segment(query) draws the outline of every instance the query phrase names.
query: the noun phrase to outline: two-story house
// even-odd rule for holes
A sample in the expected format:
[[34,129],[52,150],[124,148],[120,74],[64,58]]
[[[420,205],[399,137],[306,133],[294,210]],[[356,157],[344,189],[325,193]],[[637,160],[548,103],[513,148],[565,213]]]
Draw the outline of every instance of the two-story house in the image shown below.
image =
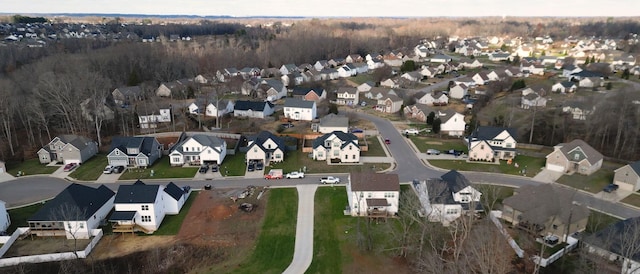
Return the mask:
[[388,217],[396,215],[398,211],[400,191],[399,179],[397,174],[387,174],[368,172],[351,172],[346,185],[346,189],[349,205],[349,213],[353,216]]
[[233,112],[234,108],[234,104],[232,100],[221,99],[219,100],[215,97],[208,98],[206,97],[198,97],[194,102],[187,106],[187,110],[192,114],[198,115],[199,114],[203,114],[210,117],[220,117]]
[[444,109],[442,110],[435,111],[435,117],[441,120],[440,128],[441,132],[446,134],[450,136],[463,136],[465,132],[466,128],[465,116],[461,114],[452,109]]
[[117,88],[112,91],[112,96],[114,101],[117,106],[126,106],[132,103],[137,101],[141,101],[145,99],[142,89],[138,86],[132,86],[128,87],[121,87]]
[[161,157],[162,153],[162,146],[155,137],[114,137],[112,140],[110,153],[107,156],[109,165],[117,166],[141,167],[145,168],[152,165],[155,161]]
[[227,148],[226,142],[222,139],[218,137],[201,134],[197,134],[186,138],[179,143],[175,145],[169,155],[170,159],[170,164],[173,166],[181,166],[185,164],[195,165],[212,164],[221,164],[226,156]]
[[515,158],[516,154],[516,147],[517,143],[516,138],[516,129],[503,127],[479,126],[466,140],[468,145],[469,153],[469,160],[474,161],[488,161],[492,162],[498,160],[506,160]]
[[247,138],[247,143],[246,162],[262,162],[266,166],[273,162],[282,162],[284,159],[285,150],[286,150],[284,142],[281,138],[267,131],[262,131],[258,134]]
[[336,91],[337,95],[336,104],[341,105],[354,106],[358,104],[359,102],[359,93],[355,87],[341,87]]
[[317,117],[317,109],[315,101],[308,101],[296,98],[286,98],[284,105],[284,115],[286,118],[298,121],[302,120],[305,121],[311,121]]
[[324,89],[322,88],[312,88],[294,87],[292,91],[292,97],[297,98],[309,101],[314,101],[319,102],[325,99],[326,99],[326,93]]
[[98,150],[97,143],[87,137],[75,135],[61,135],[54,138],[46,145],[41,148],[37,153],[40,163],[46,164],[53,162],[62,162],[63,164],[74,163],[81,164],[97,154]]
[[137,108],[138,116],[139,127],[144,129],[151,128],[156,128],[162,123],[170,123],[173,117],[172,112],[172,105],[144,105]]
[[328,162],[358,163],[360,159],[360,147],[358,143],[358,138],[353,134],[340,131],[335,131],[323,135],[317,138],[313,141],[313,151],[312,155],[314,160],[325,160]]
[[388,94],[382,98],[378,99],[376,107],[377,110],[386,113],[395,113],[401,110],[401,109],[403,102],[402,98],[399,97],[395,95]]
[[434,178],[423,181],[415,181],[413,185],[417,192],[421,203],[423,207],[423,213],[431,222],[441,222],[446,225],[454,221],[464,214],[471,213],[476,213],[482,211],[481,198],[482,193],[475,189],[467,178],[455,170],[452,170],[442,175],[440,178]]

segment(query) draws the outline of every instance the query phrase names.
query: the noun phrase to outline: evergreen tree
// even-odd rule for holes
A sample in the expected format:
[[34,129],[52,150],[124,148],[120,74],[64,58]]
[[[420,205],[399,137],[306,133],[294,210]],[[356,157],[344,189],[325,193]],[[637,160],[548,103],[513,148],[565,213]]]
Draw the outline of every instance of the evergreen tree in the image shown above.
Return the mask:
[[435,114],[433,111],[429,113],[426,119],[426,124],[428,125],[432,125],[434,121],[435,115]]
[[441,127],[441,122],[440,118],[437,118],[433,120],[432,131],[435,133],[440,133]]

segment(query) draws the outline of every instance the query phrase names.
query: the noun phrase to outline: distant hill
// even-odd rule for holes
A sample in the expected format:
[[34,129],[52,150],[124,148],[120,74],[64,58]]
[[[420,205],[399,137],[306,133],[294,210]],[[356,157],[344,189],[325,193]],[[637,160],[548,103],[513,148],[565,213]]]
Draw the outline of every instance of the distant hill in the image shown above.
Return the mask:
[[[170,15],[148,14],[130,14],[108,13],[24,13],[20,13],[20,15],[36,16],[49,17],[64,16],[71,17],[110,17],[133,18],[163,18],[170,19],[177,18],[200,19],[240,19],[245,18],[249,19],[254,18],[271,18],[294,19],[301,19],[307,17],[297,16],[255,16],[237,17],[225,15],[209,15],[205,16],[195,15]],[[0,15],[15,15],[15,13],[0,13]]]

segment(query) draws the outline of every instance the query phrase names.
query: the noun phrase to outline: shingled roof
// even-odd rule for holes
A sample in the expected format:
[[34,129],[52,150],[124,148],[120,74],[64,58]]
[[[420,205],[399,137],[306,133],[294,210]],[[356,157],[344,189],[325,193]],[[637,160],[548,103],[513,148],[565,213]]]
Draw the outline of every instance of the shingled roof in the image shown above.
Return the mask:
[[[106,203],[116,194],[113,191],[102,184],[97,188],[87,186],[74,183],[66,188],[53,199],[45,203],[44,206],[28,219],[28,222],[37,221],[80,221],[89,219],[92,216]],[[80,212],[65,212],[76,209]]]
[[400,191],[399,178],[397,174],[386,174],[367,172],[351,172],[350,177],[351,191]]
[[583,152],[587,158],[587,161],[592,165],[603,159],[603,155],[585,142],[579,139],[576,139],[568,143],[562,144],[560,150],[568,159],[573,159],[569,155],[573,150],[579,149]]
[[562,221],[569,220],[569,215],[574,220],[581,220],[589,216],[590,211],[585,205],[579,205],[574,203],[575,191],[552,186],[551,184],[542,184],[537,186],[529,185],[521,187],[517,190],[517,194],[503,200],[503,204],[511,207],[515,210],[522,212],[522,220],[536,224],[544,224],[550,218],[554,217]]

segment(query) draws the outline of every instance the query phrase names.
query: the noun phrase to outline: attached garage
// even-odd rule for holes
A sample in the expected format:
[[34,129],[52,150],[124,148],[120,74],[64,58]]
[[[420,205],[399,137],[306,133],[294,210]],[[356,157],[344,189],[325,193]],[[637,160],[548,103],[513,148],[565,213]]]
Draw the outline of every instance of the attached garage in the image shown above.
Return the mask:
[[564,166],[560,165],[553,164],[547,163],[546,165],[546,169],[553,171],[560,172],[564,172],[565,170]]
[[619,189],[622,190],[632,192],[636,191],[634,189],[634,185],[631,184],[618,181],[616,181],[615,184],[619,185]]

